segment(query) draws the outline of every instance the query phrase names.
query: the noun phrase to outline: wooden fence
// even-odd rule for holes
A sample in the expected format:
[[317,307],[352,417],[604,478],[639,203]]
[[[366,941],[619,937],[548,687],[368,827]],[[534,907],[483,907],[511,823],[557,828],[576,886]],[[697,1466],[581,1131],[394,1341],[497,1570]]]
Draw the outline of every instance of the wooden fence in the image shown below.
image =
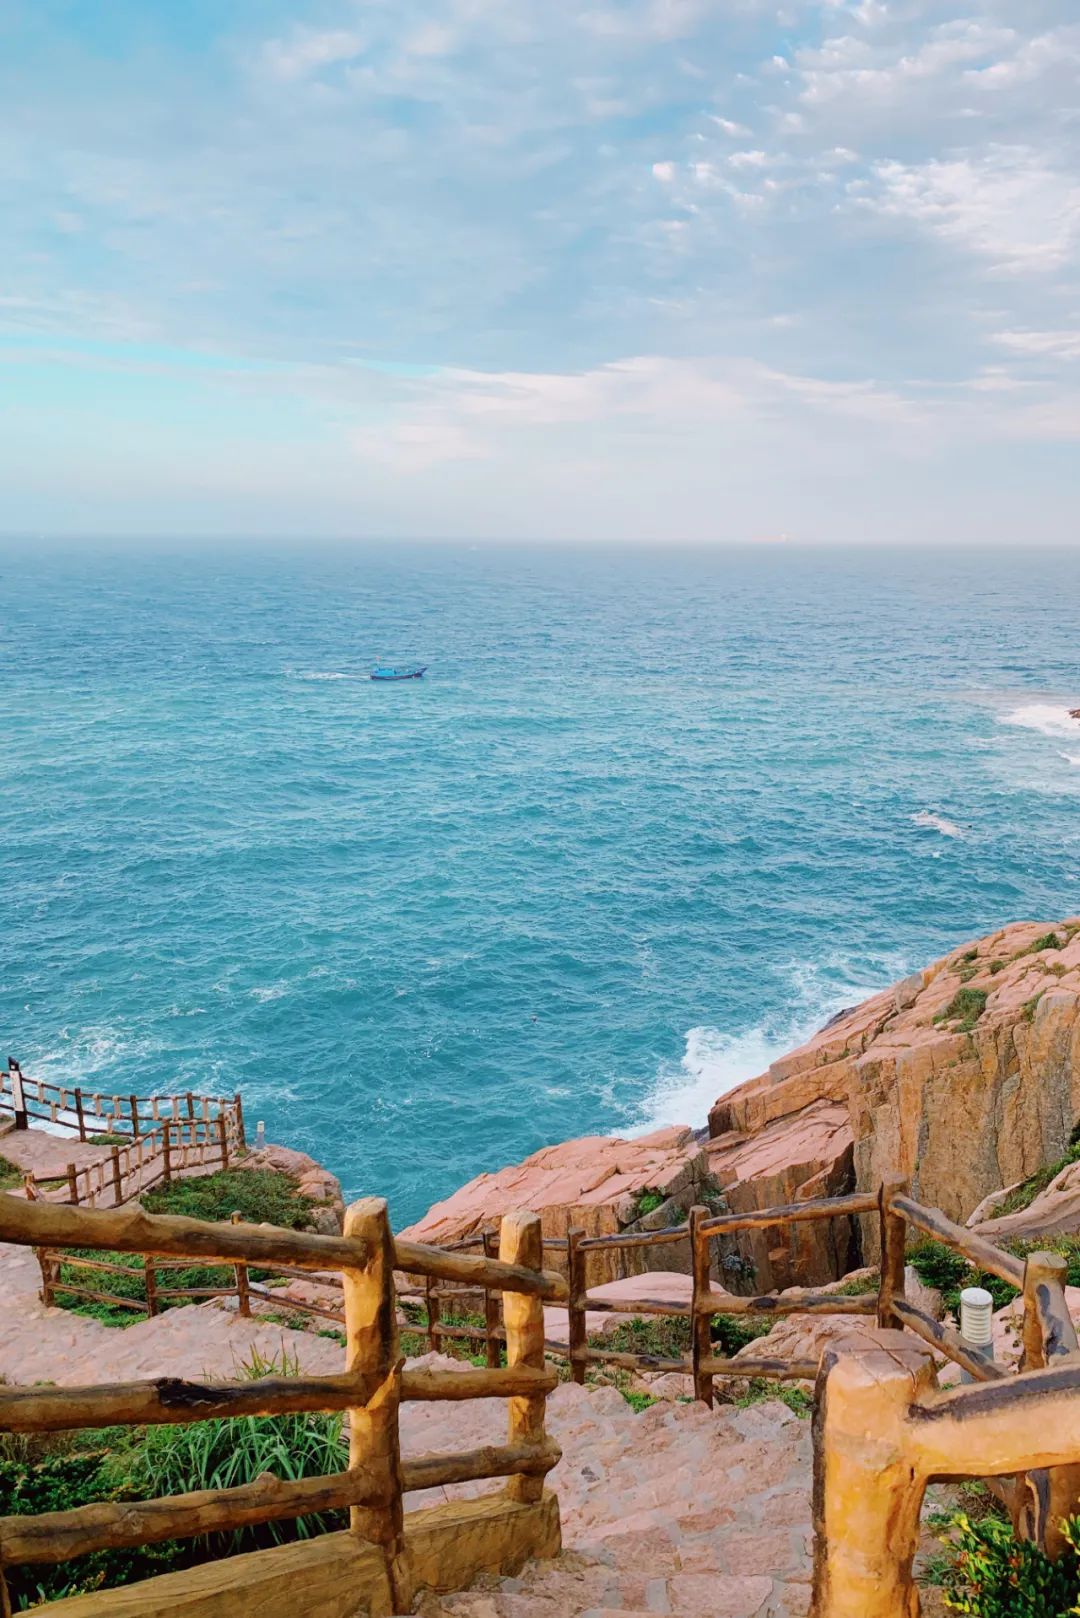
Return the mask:
[[[461,1589],[483,1568],[508,1571],[531,1554],[554,1554],[558,1548],[558,1508],[542,1482],[560,1454],[545,1432],[545,1401],[557,1378],[544,1364],[543,1301],[566,1300],[566,1280],[542,1269],[540,1219],[524,1213],[503,1219],[498,1257],[453,1253],[392,1237],[383,1201],[369,1198],[349,1208],[341,1238],[240,1223],[215,1224],[128,1208],[105,1211],[0,1196],[0,1240],[52,1251],[75,1247],[149,1255],[156,1259],[283,1267],[306,1274],[338,1270],[343,1278],[346,1347],[343,1373],[205,1384],[172,1378],[90,1387],[0,1386],[0,1431],[26,1433],[309,1411],[349,1411],[349,1465],[339,1473],[289,1482],[267,1475],[244,1486],[133,1503],[101,1503],[62,1512],[0,1518],[0,1611],[10,1612],[2,1570],[13,1565],[63,1562],[88,1552],[197,1536],[333,1509],[350,1509],[351,1537],[344,1549],[355,1576],[318,1610],[329,1618],[367,1612],[373,1618],[408,1610],[419,1583]],[[505,1321],[507,1367],[455,1372],[405,1369],[398,1348],[394,1271],[501,1292]],[[497,1396],[509,1399],[508,1442],[455,1454],[401,1458],[397,1413],[402,1400],[459,1400]],[[217,1563],[208,1587],[206,1567],[150,1580],[125,1592],[123,1612],[148,1618],[163,1612],[165,1587],[186,1614],[246,1611],[218,1599],[230,1576]],[[486,1478],[508,1478],[505,1499],[404,1516],[402,1500],[406,1492]],[[104,1618],[118,1609],[115,1591],[57,1602],[55,1611]],[[295,1579],[318,1578],[329,1553],[293,1545],[289,1571]],[[282,1592],[273,1581],[260,1613],[295,1613],[297,1583]],[[249,1554],[250,1584],[257,1583],[274,1550]],[[205,1606],[194,1595],[209,1589]]]
[[149,1097],[108,1095],[26,1077],[12,1057],[6,1071],[0,1073],[0,1113],[13,1114],[16,1129],[37,1125],[74,1134],[82,1142],[92,1142],[95,1136],[111,1137],[108,1155],[82,1166],[69,1162],[63,1175],[26,1174],[24,1180],[30,1200],[60,1200],[80,1206],[118,1206],[155,1186],[198,1168],[225,1169],[246,1146],[242,1101],[238,1092],[232,1099],[194,1094]]
[[37,1124],[56,1130],[70,1132],[84,1142],[96,1134],[123,1135],[134,1141],[167,1119],[175,1124],[199,1122],[208,1126],[220,1116],[225,1116],[231,1134],[243,1145],[243,1122],[240,1096],[222,1097],[190,1092],[164,1096],[114,1095],[24,1075],[17,1059],[9,1057],[7,1070],[0,1071],[0,1115],[11,1115],[18,1130]]

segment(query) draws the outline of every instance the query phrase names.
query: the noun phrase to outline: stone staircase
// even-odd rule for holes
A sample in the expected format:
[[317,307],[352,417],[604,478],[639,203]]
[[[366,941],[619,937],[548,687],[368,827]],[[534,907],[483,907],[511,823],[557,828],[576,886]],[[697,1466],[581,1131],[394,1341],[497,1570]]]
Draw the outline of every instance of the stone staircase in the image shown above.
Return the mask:
[[[743,1409],[664,1401],[636,1414],[614,1387],[584,1388],[563,1384],[548,1400],[548,1427],[563,1448],[563,1458],[549,1479],[561,1499],[564,1553],[555,1563],[533,1563],[517,1578],[494,1581],[458,1595],[421,1600],[423,1618],[709,1618],[805,1618],[810,1602],[811,1545],[811,1426],[776,1400]],[[424,1447],[452,1441],[428,1428]],[[442,1427],[453,1408],[443,1406],[437,1419]],[[409,1441],[411,1423],[403,1419],[403,1445]]]

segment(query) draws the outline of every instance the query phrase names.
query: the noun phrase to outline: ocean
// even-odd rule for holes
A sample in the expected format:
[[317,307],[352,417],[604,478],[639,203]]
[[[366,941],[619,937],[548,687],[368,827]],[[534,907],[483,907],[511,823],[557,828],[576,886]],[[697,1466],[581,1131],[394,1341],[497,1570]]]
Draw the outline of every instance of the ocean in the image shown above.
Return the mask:
[[[242,1090],[249,1123],[324,1160],[351,1194],[384,1193],[398,1228],[468,1178],[571,1135],[703,1122],[709,1103],[837,1011],[962,941],[1010,920],[1080,912],[1080,687],[1080,552],[617,549],[389,546],[9,550],[0,560],[2,982],[0,1036],[28,1073],[111,1091]],[[366,673],[376,660],[427,662],[424,681],[379,686]]]

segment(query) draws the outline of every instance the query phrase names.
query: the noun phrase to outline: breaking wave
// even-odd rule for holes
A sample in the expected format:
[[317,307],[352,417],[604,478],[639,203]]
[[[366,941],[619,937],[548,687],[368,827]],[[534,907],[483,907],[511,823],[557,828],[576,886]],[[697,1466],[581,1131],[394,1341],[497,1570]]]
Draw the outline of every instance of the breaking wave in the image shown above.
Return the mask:
[[1074,738],[1080,735],[1080,720],[1074,718],[1067,707],[1044,703],[1025,704],[999,716],[999,722],[1036,731],[1044,735],[1057,737],[1066,736]]
[[952,838],[962,838],[964,834],[961,828],[952,821],[942,816],[926,811],[921,811],[909,817],[913,824],[923,829],[936,831],[944,836]]

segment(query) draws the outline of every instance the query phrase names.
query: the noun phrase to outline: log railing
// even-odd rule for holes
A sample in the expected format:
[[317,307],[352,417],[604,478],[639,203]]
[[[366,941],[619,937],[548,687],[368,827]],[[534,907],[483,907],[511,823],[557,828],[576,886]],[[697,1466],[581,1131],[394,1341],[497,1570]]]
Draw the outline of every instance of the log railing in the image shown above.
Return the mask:
[[7,1069],[0,1071],[0,1115],[13,1115],[16,1128],[22,1129],[37,1124],[76,1135],[83,1143],[97,1133],[129,1137],[133,1142],[166,1120],[211,1126],[221,1116],[225,1116],[233,1148],[244,1145],[243,1115],[239,1093],[229,1098],[187,1091],[181,1094],[148,1096],[109,1094],[75,1085],[64,1085],[24,1074],[17,1059],[9,1057]]
[[[33,1516],[0,1517],[0,1611],[9,1611],[2,1569],[18,1564],[62,1562],[87,1552],[207,1534],[332,1509],[349,1509],[352,1535],[379,1548],[380,1576],[387,1580],[395,1611],[406,1611],[414,1593],[403,1493],[477,1479],[508,1478],[507,1498],[517,1509],[514,1544],[521,1544],[522,1512],[550,1525],[552,1505],[543,1499],[543,1479],[560,1457],[545,1431],[545,1401],[557,1378],[544,1364],[543,1300],[566,1299],[563,1278],[543,1269],[539,1218],[525,1213],[504,1218],[496,1257],[454,1253],[392,1238],[384,1201],[367,1198],[348,1209],[343,1236],[333,1237],[236,1222],[217,1224],[123,1208],[106,1211],[1,1197],[0,1240],[52,1251],[65,1246],[252,1266],[277,1264],[307,1274],[339,1269],[344,1280],[345,1370],[336,1376],[279,1377],[207,1384],[175,1378],[93,1387],[0,1386],[0,1431],[42,1433],[67,1429],[344,1409],[349,1411],[349,1460],[340,1473],[290,1482],[268,1475],[244,1486],[122,1505],[106,1503]],[[398,1349],[394,1271],[484,1286],[504,1296],[507,1367],[455,1372],[405,1369]],[[401,1458],[397,1414],[401,1401],[489,1398],[509,1399],[508,1442],[456,1454]],[[145,1606],[124,1606],[149,1618],[160,1609],[149,1581]],[[489,1559],[477,1565],[491,1566],[492,1545],[476,1546]]]

